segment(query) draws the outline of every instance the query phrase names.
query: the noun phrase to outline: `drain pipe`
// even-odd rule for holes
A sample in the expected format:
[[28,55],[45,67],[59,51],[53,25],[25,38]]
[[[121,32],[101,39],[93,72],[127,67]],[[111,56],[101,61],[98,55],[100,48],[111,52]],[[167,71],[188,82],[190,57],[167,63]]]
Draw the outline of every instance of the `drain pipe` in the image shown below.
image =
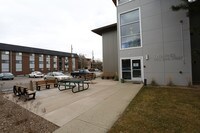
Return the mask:
[[185,55],[184,46],[184,42],[183,29],[183,20],[180,21],[181,25],[181,34],[182,46],[183,60],[183,64],[185,64]]

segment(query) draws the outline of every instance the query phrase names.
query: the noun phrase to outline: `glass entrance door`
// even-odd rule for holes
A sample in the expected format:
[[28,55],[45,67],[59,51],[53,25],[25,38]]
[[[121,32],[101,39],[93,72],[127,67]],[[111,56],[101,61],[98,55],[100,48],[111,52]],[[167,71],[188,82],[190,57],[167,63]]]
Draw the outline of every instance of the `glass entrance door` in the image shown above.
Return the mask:
[[141,81],[142,81],[143,76],[142,73],[143,73],[142,70],[142,58],[141,58],[137,57],[139,58],[126,59],[122,59],[121,62],[122,63],[121,66],[122,78],[126,80]]
[[133,80],[136,79],[141,78],[141,60],[139,59],[134,59],[136,60],[132,60],[132,76]]
[[131,80],[131,76],[132,78],[131,73],[131,60],[129,59],[123,59],[122,62],[122,78],[125,79]]

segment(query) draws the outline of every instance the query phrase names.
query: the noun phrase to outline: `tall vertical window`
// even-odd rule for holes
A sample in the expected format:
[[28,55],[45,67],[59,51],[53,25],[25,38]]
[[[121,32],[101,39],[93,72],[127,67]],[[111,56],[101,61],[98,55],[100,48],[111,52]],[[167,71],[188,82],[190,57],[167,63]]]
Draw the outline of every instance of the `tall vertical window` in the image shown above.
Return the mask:
[[65,70],[68,71],[69,66],[68,61],[68,57],[65,57]]
[[9,72],[9,51],[2,51],[1,53],[1,57],[2,63],[1,64],[2,72]]
[[47,55],[46,58],[46,66],[47,70],[50,70],[50,55]]
[[29,63],[30,71],[34,71],[35,69],[35,54],[30,54],[29,59]]
[[139,47],[141,46],[140,31],[140,24],[139,9],[138,9],[124,13],[120,15],[120,27],[121,43],[121,48],[124,49],[128,48]]
[[57,70],[57,56],[54,56],[53,61],[53,66],[54,70]]
[[43,55],[39,55],[39,68],[42,72],[43,70],[44,65],[42,64],[44,64]]
[[16,71],[22,71],[22,53],[21,52],[17,52],[16,55]]

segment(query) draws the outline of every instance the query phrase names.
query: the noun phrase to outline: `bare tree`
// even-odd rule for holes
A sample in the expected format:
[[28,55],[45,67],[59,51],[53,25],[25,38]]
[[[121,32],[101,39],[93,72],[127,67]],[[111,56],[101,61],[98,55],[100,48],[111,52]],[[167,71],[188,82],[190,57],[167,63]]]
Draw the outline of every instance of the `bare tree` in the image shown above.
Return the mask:
[[78,67],[79,69],[83,69],[87,67],[87,61],[85,56],[83,55],[85,54],[79,54],[79,58]]

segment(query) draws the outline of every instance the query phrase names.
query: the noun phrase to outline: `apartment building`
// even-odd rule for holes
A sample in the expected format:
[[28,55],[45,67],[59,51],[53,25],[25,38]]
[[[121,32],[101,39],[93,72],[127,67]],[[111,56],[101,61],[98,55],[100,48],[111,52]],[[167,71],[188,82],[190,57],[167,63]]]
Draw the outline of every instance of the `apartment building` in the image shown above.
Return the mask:
[[43,49],[28,47],[14,45],[2,43],[0,43],[0,72],[11,72],[15,75],[24,75],[28,74],[33,71],[40,71],[44,73],[46,73],[50,71],[62,71],[65,73],[71,72],[78,69],[78,55],[74,53],[71,54],[71,53],[56,51],[51,50]]

